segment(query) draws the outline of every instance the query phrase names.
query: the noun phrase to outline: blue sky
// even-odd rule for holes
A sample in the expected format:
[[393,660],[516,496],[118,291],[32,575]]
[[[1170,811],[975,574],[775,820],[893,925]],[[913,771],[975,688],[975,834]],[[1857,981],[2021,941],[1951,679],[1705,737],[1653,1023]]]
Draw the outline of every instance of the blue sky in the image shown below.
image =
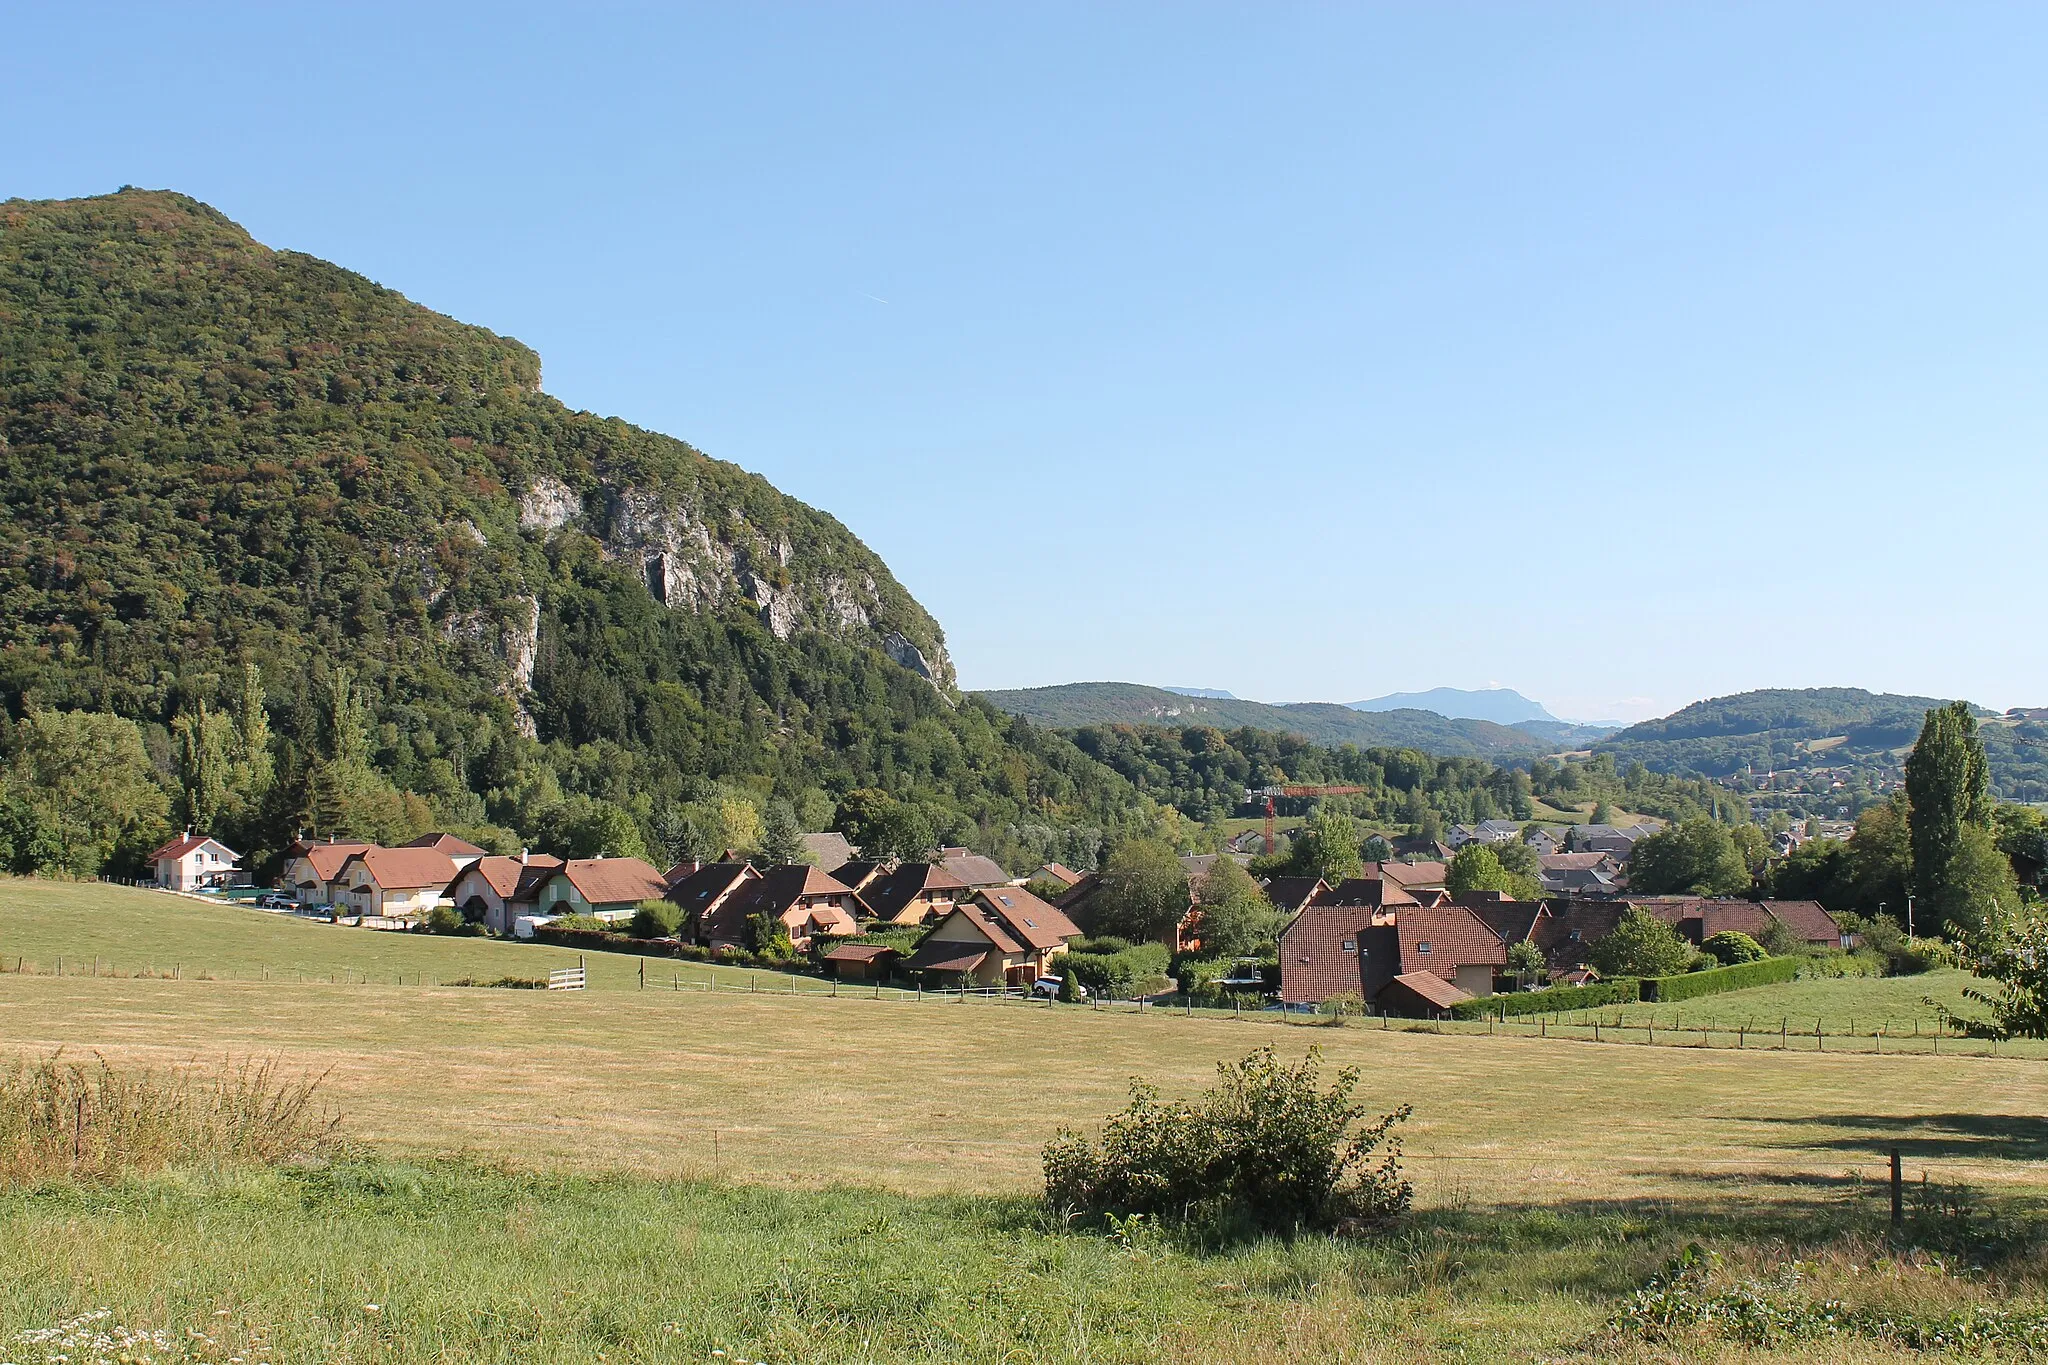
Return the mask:
[[943,624],[968,687],[1110,678],[1224,688],[1261,699],[1350,699],[1433,686],[1511,685],[1578,719],[1632,718],[1753,686],[1846,685],[2048,706],[2042,529],[2048,519],[2047,12],[2031,6],[1031,6],[602,7],[16,7],[0,58],[0,196],[71,197],[131,184],[180,189],[220,207],[265,242],[329,257],[434,308],[521,338],[544,356],[547,389],[568,403],[678,435],[837,515],[879,551]]

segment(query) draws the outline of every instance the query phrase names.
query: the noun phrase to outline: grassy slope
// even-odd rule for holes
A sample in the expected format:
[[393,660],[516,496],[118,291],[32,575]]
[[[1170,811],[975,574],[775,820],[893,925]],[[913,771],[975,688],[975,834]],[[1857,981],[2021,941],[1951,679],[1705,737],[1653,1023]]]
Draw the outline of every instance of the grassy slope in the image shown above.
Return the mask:
[[[169,974],[176,966],[184,976],[238,979],[365,976],[380,982],[544,977],[551,969],[577,965],[576,952],[536,944],[356,930],[307,919],[115,886],[0,878],[0,957],[11,971],[18,956],[48,973],[62,956],[66,974],[97,970],[114,975]],[[825,983],[663,959],[649,960],[648,972],[666,984],[678,970],[691,981],[743,986],[756,979],[774,989],[826,989]],[[598,952],[584,956],[591,989],[633,989],[638,985],[638,956]]]
[[[584,996],[369,985],[0,975],[0,1052],[99,1049],[115,1060],[175,1065],[254,1053],[321,1070],[353,1136],[385,1155],[320,1173],[161,1177],[112,1191],[0,1192],[0,1336],[105,1302],[136,1323],[202,1326],[239,1351],[261,1330],[273,1360],[702,1360],[713,1350],[779,1360],[1526,1360],[1583,1345],[1619,1297],[1686,1240],[1844,1255],[1838,1236],[1882,1217],[1873,1181],[1888,1146],[1904,1146],[1910,1170],[2033,1199],[2048,1155],[2048,1069],[2037,1062],[1682,1050],[1348,1028],[1331,1030],[1088,1010],[627,990],[630,962],[592,962],[619,974]],[[1134,1073],[1182,1094],[1204,1083],[1213,1064],[1267,1040],[1362,1067],[1371,1103],[1416,1105],[1407,1143],[1423,1216],[1393,1238],[1262,1246],[1220,1257],[1047,1234],[1030,1208],[1040,1143],[1062,1124],[1088,1125],[1119,1104]],[[249,935],[251,960],[332,962],[356,953],[480,953],[525,964],[547,949],[334,931],[104,887],[39,889],[0,884],[0,939],[76,951],[83,935],[183,947]],[[1955,1293],[2038,1295],[2023,1274]],[[1852,1347],[1792,1359],[1877,1360],[1883,1351]]]

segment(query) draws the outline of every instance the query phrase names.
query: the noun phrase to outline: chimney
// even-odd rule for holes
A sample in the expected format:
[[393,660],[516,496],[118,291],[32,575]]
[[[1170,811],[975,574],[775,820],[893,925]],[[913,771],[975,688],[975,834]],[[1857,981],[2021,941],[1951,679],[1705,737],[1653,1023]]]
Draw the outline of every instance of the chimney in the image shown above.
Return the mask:
[[528,865],[529,859],[529,850],[523,846],[519,858],[520,864],[524,866]]

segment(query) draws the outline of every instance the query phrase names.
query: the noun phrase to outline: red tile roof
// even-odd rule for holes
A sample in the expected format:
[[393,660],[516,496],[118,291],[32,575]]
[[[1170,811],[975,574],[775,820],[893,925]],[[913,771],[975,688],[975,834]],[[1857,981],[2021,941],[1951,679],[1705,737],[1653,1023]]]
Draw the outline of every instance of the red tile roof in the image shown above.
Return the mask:
[[938,891],[952,893],[955,900],[968,890],[967,884],[941,866],[921,863],[905,863],[886,875],[875,880],[861,893],[861,898],[876,917],[892,919],[921,894]]
[[[530,855],[523,861],[518,857],[487,855],[476,861],[467,871],[481,876],[501,899],[530,899],[545,879],[544,875],[562,867],[562,859],[547,855]],[[530,883],[527,896],[519,896],[522,877]]]
[[1447,865],[1440,861],[1422,861],[1411,863],[1393,861],[1369,865],[1380,873],[1381,878],[1405,889],[1417,887],[1442,888],[1447,876]]
[[1346,992],[1364,995],[1364,984],[1359,946],[1373,925],[1371,908],[1310,905],[1302,909],[1281,935],[1279,947],[1283,1000],[1292,1003],[1316,1003]]
[[883,958],[900,955],[898,949],[886,945],[872,944],[839,944],[826,951],[822,956],[825,961],[874,962]]
[[594,906],[626,904],[663,897],[667,887],[661,874],[649,864],[639,858],[602,858],[596,859],[569,860],[555,874],[567,879],[584,901]]
[[983,912],[984,919],[992,916],[999,920],[1010,936],[1040,950],[1049,949],[1081,935],[1081,931],[1063,911],[1021,887],[985,888],[975,894],[974,902]]
[[1329,890],[1327,884],[1317,877],[1276,877],[1268,880],[1263,886],[1268,898],[1277,909],[1284,911],[1294,911],[1307,904],[1318,895]]
[[352,841],[327,843],[299,844],[293,846],[299,850],[295,856],[303,856],[321,882],[334,882],[350,858],[373,847],[370,843]]
[[1405,988],[1437,1008],[1447,1010],[1457,1004],[1472,998],[1469,994],[1430,971],[1413,971],[1394,977],[1394,984]]
[[361,863],[376,886],[382,890],[416,890],[431,887],[446,887],[457,875],[456,867],[450,856],[435,849],[385,848],[371,846],[350,857],[347,864]]
[[1042,865],[1037,871],[1047,879],[1057,881],[1069,887],[1078,883],[1083,875],[1057,862],[1050,862]]
[[437,850],[451,857],[473,857],[485,854],[485,850],[450,834],[439,832],[424,835],[401,846],[407,848],[425,848]]
[[1347,878],[1315,901],[1319,905],[1344,906],[1412,906],[1418,903],[1415,897],[1397,885],[1390,885],[1379,877]]
[[1427,972],[1455,981],[1457,967],[1465,965],[1505,965],[1505,948],[1497,934],[1468,907],[1454,906],[1404,908],[1397,913],[1395,923],[1398,936],[1401,974]]

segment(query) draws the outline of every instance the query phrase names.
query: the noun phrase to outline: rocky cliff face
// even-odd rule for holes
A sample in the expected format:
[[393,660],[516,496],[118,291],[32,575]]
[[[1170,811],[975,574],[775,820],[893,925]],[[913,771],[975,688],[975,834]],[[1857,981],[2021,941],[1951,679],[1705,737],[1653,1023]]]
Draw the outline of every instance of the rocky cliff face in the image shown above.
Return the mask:
[[229,675],[247,654],[295,671],[344,658],[357,675],[396,698],[431,668],[508,699],[523,726],[565,552],[579,536],[673,612],[751,612],[778,641],[815,631],[877,650],[951,695],[955,679],[939,627],[873,553],[835,519],[676,439],[568,408],[539,390],[540,357],[519,342],[440,316],[326,261],[266,248],[215,210],[177,194],[127,191],[91,200],[0,203],[0,469],[0,645],[57,661],[42,673],[90,695],[112,671],[135,690],[137,712],[174,710],[179,673]]

